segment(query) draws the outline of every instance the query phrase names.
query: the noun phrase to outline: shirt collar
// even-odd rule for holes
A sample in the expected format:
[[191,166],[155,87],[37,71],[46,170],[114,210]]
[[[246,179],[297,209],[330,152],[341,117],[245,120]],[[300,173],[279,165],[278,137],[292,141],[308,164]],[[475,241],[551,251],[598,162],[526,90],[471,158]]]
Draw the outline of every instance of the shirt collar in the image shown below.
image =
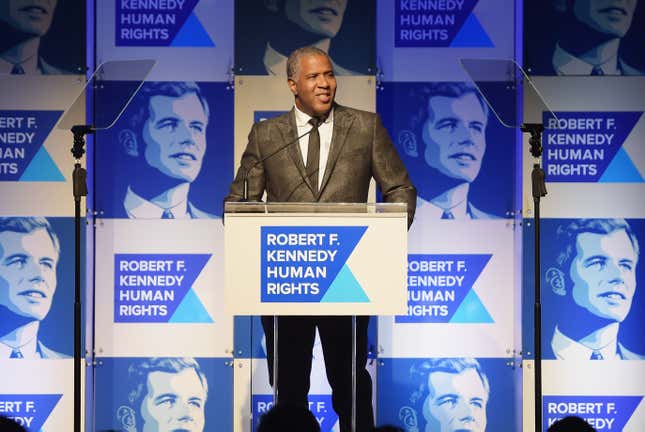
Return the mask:
[[551,343],[551,346],[556,357],[561,360],[589,360],[594,351],[599,351],[604,360],[619,360],[620,358],[617,352],[617,341],[615,340],[598,350],[594,350],[572,339],[565,335],[556,327],[554,333]]
[[[124,201],[124,206],[129,218],[140,219],[160,219],[162,216],[165,209],[143,198],[137,194],[129,187],[128,187]],[[168,209],[172,212],[173,216],[177,219],[189,219],[191,216],[188,210],[188,204],[186,199],[178,204]]]
[[600,67],[605,75],[620,75],[621,72],[618,66],[618,58],[616,53],[605,62],[599,65],[592,65],[571,54],[556,44],[552,60],[555,71],[559,75],[590,75],[593,68],[596,67]]
[[38,348],[38,343],[37,338],[33,337],[30,341],[18,347],[10,346],[3,342],[0,342],[0,358],[9,358],[13,350],[20,350],[20,352],[25,359],[29,359],[42,358]]
[[432,220],[440,219],[445,211],[450,211],[456,220],[460,219],[464,220],[472,218],[469,209],[467,199],[454,206],[447,209],[438,206],[431,201],[427,201],[421,198],[417,198],[417,214],[421,212]]
[[[294,104],[295,115],[296,123],[297,127],[303,127],[308,125],[309,120],[313,117],[303,112]],[[334,110],[333,106],[326,118],[320,126],[329,124],[333,122],[333,116]]]
[[[25,61],[18,64],[22,67],[26,74],[41,74],[42,72],[40,67],[39,60],[38,56],[34,55]],[[14,64],[0,57],[0,74],[10,74]]]

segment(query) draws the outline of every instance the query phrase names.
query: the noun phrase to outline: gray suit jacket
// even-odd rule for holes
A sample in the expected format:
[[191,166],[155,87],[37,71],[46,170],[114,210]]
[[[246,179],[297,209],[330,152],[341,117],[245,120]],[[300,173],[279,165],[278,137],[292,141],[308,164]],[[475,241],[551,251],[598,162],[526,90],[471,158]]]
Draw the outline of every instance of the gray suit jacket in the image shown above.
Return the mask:
[[[412,222],[416,204],[416,190],[410,181],[407,172],[377,114],[335,105],[333,130],[330,151],[319,192],[315,195],[297,142],[297,130],[294,110],[278,117],[254,124],[249,136],[246,149],[242,157],[241,164],[226,201],[239,201],[242,197],[244,178],[248,170],[248,200],[260,200],[266,189],[268,202],[339,202],[362,203],[367,202],[370,179],[374,177],[381,190],[383,201],[408,203],[408,227]],[[290,142],[294,144],[267,158],[273,152]]]

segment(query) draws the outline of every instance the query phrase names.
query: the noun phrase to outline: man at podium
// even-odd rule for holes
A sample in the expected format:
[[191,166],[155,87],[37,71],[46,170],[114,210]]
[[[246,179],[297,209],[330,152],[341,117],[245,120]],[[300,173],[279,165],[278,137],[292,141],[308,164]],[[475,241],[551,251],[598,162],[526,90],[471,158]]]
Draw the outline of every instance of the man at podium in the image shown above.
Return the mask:
[[[367,203],[370,180],[373,176],[380,188],[384,202],[402,202],[408,205],[408,226],[413,219],[416,200],[416,191],[384,127],[376,114],[341,106],[334,102],[337,85],[331,61],[326,52],[314,47],[302,47],[293,52],[287,60],[287,82],[295,100],[294,108],[286,114],[254,124],[238,171],[226,201],[240,201],[244,198],[244,187],[247,182],[248,200],[260,200],[266,191],[268,202],[340,202]],[[339,417],[340,432],[349,432],[351,428],[352,394],[352,317],[300,317],[280,316],[278,325],[279,339],[288,343],[278,343],[279,368],[278,375],[278,402],[307,406],[314,339],[318,328],[324,355],[327,377],[332,389],[332,404]],[[365,368],[367,360],[367,333],[369,317],[357,317],[357,398],[356,431],[372,431],[374,424],[372,406],[371,378]],[[273,317],[263,316],[262,322],[266,337],[269,365],[273,365]],[[273,370],[269,367],[270,380],[273,385]]]

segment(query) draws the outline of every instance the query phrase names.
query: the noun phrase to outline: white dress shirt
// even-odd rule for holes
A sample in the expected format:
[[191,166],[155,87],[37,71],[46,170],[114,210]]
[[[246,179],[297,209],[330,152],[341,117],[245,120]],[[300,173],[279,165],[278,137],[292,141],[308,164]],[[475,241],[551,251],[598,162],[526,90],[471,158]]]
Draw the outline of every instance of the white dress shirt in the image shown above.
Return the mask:
[[576,360],[581,361],[586,360],[590,360],[594,351],[599,352],[604,360],[622,360],[617,351],[617,340],[613,340],[608,344],[600,349],[594,350],[572,339],[565,335],[556,327],[551,342],[552,349],[557,359],[564,360]]
[[605,62],[599,65],[592,65],[571,54],[556,44],[552,60],[554,69],[557,75],[591,75],[592,70],[594,67],[598,67],[602,70],[604,75],[622,75],[622,72],[618,65],[618,58],[616,53]]
[[[333,107],[328,116],[323,123],[319,125],[318,129],[320,137],[319,169],[318,174],[318,187],[321,186],[330,149],[333,130]],[[312,117],[298,109],[296,106],[294,106],[296,123],[299,137],[313,128],[309,121]],[[306,165],[308,150],[309,135],[306,135],[299,139],[299,145],[304,164]]]
[[[271,45],[267,42],[263,59],[263,63],[268,74],[275,76],[286,76],[286,66],[288,58],[271,47]],[[342,67],[335,63],[332,58],[332,64],[335,75],[359,75],[359,73]]]
[[[129,187],[128,187],[124,201],[124,206],[129,218],[135,219],[139,218],[144,219],[161,219],[165,209],[143,198],[137,194]],[[173,215],[175,219],[190,219],[191,215],[188,211],[188,202],[185,200],[175,206],[169,209]]]

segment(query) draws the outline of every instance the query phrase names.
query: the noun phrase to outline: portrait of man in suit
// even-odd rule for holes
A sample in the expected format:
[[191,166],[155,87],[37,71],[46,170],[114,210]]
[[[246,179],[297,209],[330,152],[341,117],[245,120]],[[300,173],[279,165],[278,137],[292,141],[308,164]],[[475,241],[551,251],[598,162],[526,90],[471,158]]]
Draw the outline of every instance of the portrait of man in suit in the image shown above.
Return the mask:
[[623,219],[578,219],[558,228],[557,244],[560,250],[555,260],[556,265],[548,268],[545,273],[546,282],[555,297],[557,310],[556,325],[550,340],[550,344],[554,358],[565,360],[618,360],[645,359],[645,357],[629,351],[620,341],[620,326],[629,314],[636,288],[636,268],[639,257],[639,243],[630,225]]
[[[294,106],[288,113],[254,124],[236,176],[226,201],[238,201],[243,198],[244,180],[248,178],[248,200],[259,200],[265,192],[269,202],[338,202],[367,203],[370,180],[374,178],[381,191],[382,201],[407,203],[409,224],[414,216],[416,191],[384,127],[376,114],[341,106],[334,102],[337,85],[331,60],[323,50],[315,47],[304,47],[292,52],[287,63],[288,86],[294,97]],[[332,389],[333,408],[339,416],[340,431],[347,432],[351,427],[352,387],[352,336],[351,317],[279,317],[278,322],[279,341],[277,349],[273,345],[273,317],[265,316],[262,321],[268,347],[268,363],[272,366],[275,350],[279,358],[278,402],[306,406],[309,386],[315,333],[318,329],[323,350],[327,377]],[[371,378],[366,369],[368,317],[357,317],[357,431],[371,431],[374,424],[371,401]],[[273,385],[273,370],[269,366],[269,376]]]
[[171,432],[175,431],[202,432],[205,426],[205,406],[208,394],[208,382],[198,363],[192,358],[146,358],[130,365],[128,370],[127,391],[127,403],[118,407],[116,414],[122,431],[127,432]]
[[[556,30],[557,39],[542,65],[538,64],[531,68],[533,74],[558,75],[643,75],[645,71],[640,70],[628,64],[621,54],[621,43],[632,27],[634,15],[638,0],[615,1],[611,0],[552,0],[558,22]],[[543,7],[542,1],[539,7]]]
[[60,241],[47,219],[40,217],[2,217],[0,221],[0,358],[67,358],[68,356],[49,349],[38,337],[41,323],[49,313],[57,286],[57,269],[60,253]]
[[198,85],[193,82],[146,82],[141,88],[125,113],[124,125],[118,134],[119,143],[129,163],[125,174],[132,173],[123,201],[122,216],[130,218],[164,219],[216,218],[197,208],[190,200],[190,189],[201,170],[207,145],[206,130],[210,116],[209,106]]
[[[403,422],[407,432],[417,431],[432,432],[457,432],[461,431],[478,432],[485,432],[487,424],[487,414],[486,410],[490,394],[490,384],[487,376],[482,369],[479,362],[473,358],[430,358],[412,366],[410,372],[413,383],[418,383],[410,398],[411,406],[403,406],[399,412],[399,417]],[[426,423],[424,428],[419,413]]]
[[476,88],[471,84],[463,82],[438,82],[429,84],[422,89],[419,98],[423,101],[418,117],[421,123],[420,130],[423,145],[417,148],[415,140],[411,142],[415,145],[403,147],[408,156],[422,158],[425,162],[423,197],[418,199],[417,208],[417,227],[422,227],[422,221],[444,219],[490,219],[496,217],[479,209],[471,200],[469,194],[472,183],[476,181],[481,169],[486,149],[486,131],[489,115],[489,108]]
[[[362,73],[334,62],[333,47],[337,36],[343,25],[350,0],[263,0],[266,28],[263,40],[258,43],[262,48],[256,52],[245,40],[240,40],[236,58],[241,67],[240,73],[251,75],[262,75],[285,76],[288,55],[295,49],[305,46],[315,46],[329,54],[336,75],[358,75]],[[245,20],[254,20],[258,13],[256,9],[261,2],[255,2],[242,9],[248,12],[240,12]],[[355,11],[364,12],[370,5],[356,4]],[[354,51],[354,57],[362,55],[361,51]],[[365,26],[360,32],[363,33],[369,29]],[[354,4],[362,1],[353,0]],[[257,23],[260,27],[263,23]],[[254,26],[257,32],[258,26]]]
[[40,53],[41,39],[49,32],[57,4],[57,0],[4,0],[0,5],[0,73],[19,74],[55,74],[68,73],[49,64]]

